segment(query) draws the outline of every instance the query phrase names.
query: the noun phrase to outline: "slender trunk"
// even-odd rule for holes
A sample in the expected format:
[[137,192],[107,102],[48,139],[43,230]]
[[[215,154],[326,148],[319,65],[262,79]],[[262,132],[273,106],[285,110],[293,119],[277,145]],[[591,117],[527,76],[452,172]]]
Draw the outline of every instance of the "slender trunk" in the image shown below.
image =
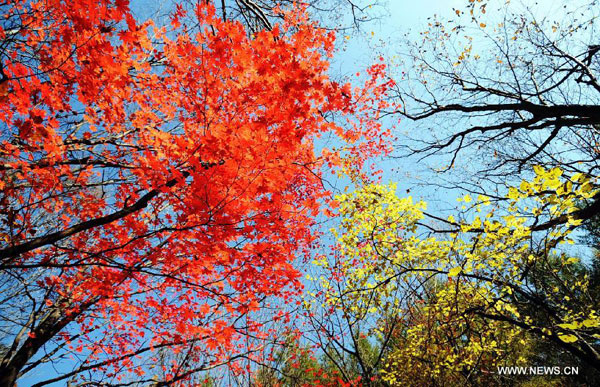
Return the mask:
[[81,305],[79,313],[73,313],[65,314],[63,308],[55,307],[48,313],[30,333],[24,343],[15,352],[10,358],[0,365],[0,387],[14,387],[21,371],[38,351],[43,346],[60,332],[64,328],[73,321],[85,310],[97,301],[93,300]]

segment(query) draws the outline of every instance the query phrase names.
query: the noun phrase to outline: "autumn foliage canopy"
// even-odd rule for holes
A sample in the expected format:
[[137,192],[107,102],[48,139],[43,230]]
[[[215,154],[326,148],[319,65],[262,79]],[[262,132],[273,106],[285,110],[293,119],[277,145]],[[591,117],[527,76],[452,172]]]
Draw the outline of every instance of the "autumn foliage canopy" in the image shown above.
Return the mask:
[[[316,237],[311,227],[328,195],[321,177],[328,169],[360,172],[367,157],[386,151],[385,135],[373,112],[388,85],[380,81],[384,66],[371,67],[364,87],[356,88],[331,81],[326,72],[336,36],[316,27],[300,9],[281,11],[283,23],[252,36],[240,22],[219,18],[210,2],[199,2],[190,9],[178,5],[166,25],[134,18],[126,0],[65,2],[57,0],[31,1],[18,0],[2,4],[0,106],[0,270],[7,274],[1,288],[13,289],[20,329],[10,330],[0,369],[2,383],[11,383],[39,364],[70,353],[78,359],[72,370],[56,377],[56,381],[81,378],[124,378],[133,373],[156,380],[159,374],[147,367],[165,347],[173,354],[186,350],[187,363],[167,362],[160,367],[162,382],[183,380],[194,372],[261,350],[254,340],[269,334],[268,321],[288,318],[276,308],[301,288],[293,262],[301,258]],[[336,138],[334,148],[316,152],[315,142],[324,135]]]
[[[340,27],[347,16],[356,29],[376,16],[377,0],[210,0],[153,2],[140,0],[0,0],[0,386],[206,386],[227,385],[282,386],[499,385],[594,384],[600,374],[600,115],[600,51],[595,32],[600,15],[595,1],[571,11],[562,3],[564,21],[535,20],[539,11],[499,1],[466,0],[464,9],[448,9],[450,16],[433,16],[418,39],[407,38],[405,53],[385,58],[375,53],[373,64],[344,76],[332,65],[352,43],[352,33]],[[498,366],[581,367],[581,375],[503,375]],[[383,181],[400,171],[402,182]],[[384,40],[365,34],[375,48]],[[394,131],[402,116],[402,131]]]

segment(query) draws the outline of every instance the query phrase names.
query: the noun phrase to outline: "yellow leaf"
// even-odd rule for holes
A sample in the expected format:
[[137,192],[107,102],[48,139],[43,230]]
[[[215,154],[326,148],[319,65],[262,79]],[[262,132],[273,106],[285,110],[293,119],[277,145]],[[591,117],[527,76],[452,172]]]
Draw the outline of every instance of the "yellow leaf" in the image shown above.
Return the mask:
[[583,178],[584,177],[582,173],[575,173],[571,178],[572,181],[576,182],[580,182]]
[[544,174],[545,174],[545,169],[542,167],[538,165],[534,165],[533,168],[536,175],[540,176]]
[[588,319],[587,319],[582,322],[582,325],[589,328],[589,327],[593,327],[598,325],[598,323],[596,321]]
[[577,341],[578,340],[576,336],[572,335],[565,335],[559,334],[558,336],[560,340],[566,343],[572,343]]
[[456,267],[449,270],[448,275],[448,277],[454,277],[458,275],[458,274],[462,272],[462,268],[460,267]]
[[579,262],[579,259],[574,257],[572,257],[566,260],[566,264],[574,264]]
[[579,326],[575,323],[566,323],[562,324],[558,324],[558,327],[565,329],[577,329],[578,327]]

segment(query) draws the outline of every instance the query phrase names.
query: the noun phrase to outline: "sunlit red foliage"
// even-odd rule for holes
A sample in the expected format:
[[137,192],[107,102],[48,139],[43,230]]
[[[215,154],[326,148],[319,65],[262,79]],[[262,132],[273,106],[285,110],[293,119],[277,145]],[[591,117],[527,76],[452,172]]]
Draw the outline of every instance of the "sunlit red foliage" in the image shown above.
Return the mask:
[[[364,88],[336,84],[328,78],[328,60],[333,51],[334,35],[314,26],[300,9],[288,12],[283,24],[249,37],[240,22],[219,19],[211,5],[200,1],[192,14],[178,6],[168,27],[134,19],[126,0],[65,2],[57,0],[32,1],[16,0],[2,7],[5,20],[0,28],[2,75],[0,90],[0,214],[0,270],[36,278],[28,288],[49,317],[26,323],[26,338],[15,334],[14,349],[0,366],[0,372],[10,381],[42,347],[70,343],[64,348],[88,354],[80,365],[123,377],[127,371],[147,372],[131,354],[145,355],[157,348],[192,351],[185,367],[164,365],[165,380],[181,380],[195,367],[215,365],[253,348],[240,344],[241,337],[269,334],[255,315],[274,297],[285,300],[301,288],[294,263],[316,238],[311,225],[328,195],[320,177],[326,167],[345,168],[358,177],[368,157],[387,151],[386,135],[373,112],[389,84],[382,83],[383,65],[372,67]],[[315,139],[331,132],[335,137],[336,148],[315,154]]]

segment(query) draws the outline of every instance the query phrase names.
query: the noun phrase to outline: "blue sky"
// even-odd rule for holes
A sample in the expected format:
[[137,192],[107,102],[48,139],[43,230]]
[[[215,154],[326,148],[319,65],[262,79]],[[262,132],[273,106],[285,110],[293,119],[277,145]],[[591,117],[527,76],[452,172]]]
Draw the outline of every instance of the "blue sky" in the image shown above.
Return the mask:
[[[386,9],[387,15],[363,26],[361,33],[352,35],[348,41],[340,33],[340,49],[333,62],[332,75],[348,76],[373,64],[381,54],[388,61],[399,53],[408,51],[401,45],[405,35],[416,41],[419,37],[419,33],[427,29],[429,18],[436,16],[442,21],[455,17],[455,9],[465,10],[468,0],[431,0],[425,1],[403,0],[387,0]],[[444,162],[441,158],[432,157],[418,163],[416,158],[408,159],[382,160],[379,165],[384,171],[384,180],[398,182],[400,194],[408,188],[414,197],[434,203],[445,209],[456,205],[455,198],[465,193],[454,191],[441,190],[431,185],[426,178],[421,186],[417,178],[427,176],[427,168],[431,166],[438,167]],[[580,0],[566,2],[562,0],[510,0],[510,7],[514,10],[522,10],[528,7],[538,20],[555,17],[564,18],[564,5],[569,3],[569,9],[576,9],[578,4],[585,4]],[[503,5],[504,1],[488,1],[488,11],[485,17],[490,20],[502,18],[502,14],[494,14],[495,9]],[[407,118],[395,125],[397,133],[414,131],[415,127]],[[389,67],[390,74],[399,80],[399,72],[405,70],[401,65]]]
[[[360,33],[350,35],[349,41],[343,33],[339,33],[339,50],[333,61],[332,68],[332,75],[348,76],[364,69],[377,61],[378,56],[383,55],[388,60],[402,50],[401,39],[406,33],[417,38],[419,33],[427,29],[428,18],[435,15],[444,17],[453,15],[456,8],[464,8],[467,0],[430,0],[426,1],[402,0],[388,0],[384,6],[386,15],[363,26]],[[445,198],[444,207],[449,203],[455,204],[454,198],[458,196],[458,192],[443,192],[433,187],[422,186],[417,187],[418,181],[408,177],[420,176],[425,169],[427,164],[434,164],[437,160],[433,159],[418,163],[414,160],[379,160],[378,165],[384,172],[384,182],[393,181],[398,183],[399,195],[406,195],[406,189],[417,199],[427,199],[435,201],[441,197]],[[398,132],[410,130],[412,124],[407,120],[402,120],[396,127]],[[403,69],[400,67],[389,69],[393,75]],[[387,125],[391,125],[399,119],[395,116]]]
[[393,44],[400,35],[409,31],[416,33],[427,26],[427,18],[435,14],[442,15],[451,15],[453,7],[459,7],[465,4],[465,0],[431,0],[425,1],[403,0],[388,0],[385,6],[386,15],[363,26],[362,34],[354,34],[345,45],[347,49],[338,55],[335,62],[344,71],[352,71],[357,68],[364,67],[370,63],[374,53],[370,50],[371,46],[389,45],[391,55],[395,50]]

